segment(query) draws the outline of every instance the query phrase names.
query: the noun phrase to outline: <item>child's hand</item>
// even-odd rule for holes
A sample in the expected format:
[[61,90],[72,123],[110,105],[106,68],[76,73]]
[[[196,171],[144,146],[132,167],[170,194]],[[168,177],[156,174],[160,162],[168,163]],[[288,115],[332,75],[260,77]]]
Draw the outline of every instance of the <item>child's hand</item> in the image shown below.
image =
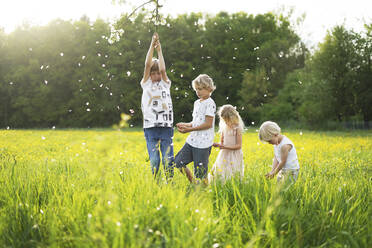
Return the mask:
[[188,123],[181,122],[176,124],[177,128],[187,128],[192,126]]
[[155,48],[157,47],[157,41],[155,40],[153,40],[151,44],[152,47]]
[[191,127],[186,126],[182,126],[182,127],[178,129],[181,133],[187,133],[192,131]]
[[157,46],[158,41],[159,43],[159,37],[157,33],[155,32],[152,37],[152,42],[151,40],[152,47],[156,48]]
[[216,147],[220,147],[220,144],[218,143],[213,143],[213,145],[211,146]]
[[184,133],[186,132],[184,130],[186,126],[185,123],[181,122],[182,123],[177,123],[176,126],[179,132]]
[[178,131],[181,133],[187,133],[186,128],[182,126],[178,126],[180,127],[177,127]]
[[155,41],[159,40],[159,36],[157,32],[154,32],[153,37],[152,36],[153,41]]
[[270,179],[274,178],[275,174],[272,172],[268,173],[264,176],[268,179]]
[[181,122],[179,123],[177,123],[176,126],[178,128],[184,127],[185,125],[185,123]]
[[158,53],[159,51],[160,53],[161,48],[160,41],[158,40],[155,45],[155,47]]

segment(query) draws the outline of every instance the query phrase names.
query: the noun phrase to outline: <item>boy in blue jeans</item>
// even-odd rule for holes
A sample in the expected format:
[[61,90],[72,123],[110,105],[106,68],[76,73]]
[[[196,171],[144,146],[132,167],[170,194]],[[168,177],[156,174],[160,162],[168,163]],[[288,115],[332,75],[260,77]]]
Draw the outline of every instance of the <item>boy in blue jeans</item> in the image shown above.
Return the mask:
[[[170,92],[171,82],[167,76],[165,67],[165,63],[160,43],[158,34],[154,33],[146,58],[143,78],[140,83],[143,90],[141,105],[143,116],[143,125],[152,172],[155,177],[157,176],[159,170],[160,160],[159,143],[162,156],[162,162],[168,179],[173,176],[173,163],[174,159],[173,146],[173,110]],[[156,49],[159,59],[153,59],[153,54],[155,49]]]

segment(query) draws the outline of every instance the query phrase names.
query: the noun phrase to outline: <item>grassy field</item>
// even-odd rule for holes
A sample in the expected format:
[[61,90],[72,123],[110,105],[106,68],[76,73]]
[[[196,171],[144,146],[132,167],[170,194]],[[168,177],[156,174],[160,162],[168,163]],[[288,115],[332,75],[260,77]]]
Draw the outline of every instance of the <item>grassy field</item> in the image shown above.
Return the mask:
[[[321,132],[295,131],[283,132],[296,144],[301,168],[299,180],[290,188],[280,187],[275,180],[267,181],[263,175],[269,171],[273,153],[273,146],[259,143],[255,130],[248,131],[243,138],[243,148],[245,164],[245,176],[242,182],[233,181],[225,185],[190,186],[185,177],[177,171],[172,184],[166,184],[152,179],[144,138],[142,130],[124,131],[100,130],[4,130],[0,132],[0,247],[371,247],[371,207],[372,161],[372,132]],[[174,140],[175,151],[179,151],[187,136],[176,133]],[[213,149],[210,160],[210,169],[219,151]]]

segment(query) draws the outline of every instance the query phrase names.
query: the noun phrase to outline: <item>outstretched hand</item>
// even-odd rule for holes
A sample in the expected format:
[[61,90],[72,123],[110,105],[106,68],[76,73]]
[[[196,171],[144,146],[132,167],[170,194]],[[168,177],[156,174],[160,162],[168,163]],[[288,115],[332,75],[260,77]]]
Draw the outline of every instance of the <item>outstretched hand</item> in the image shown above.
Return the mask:
[[213,145],[211,146],[221,149],[226,149],[226,146],[222,143],[213,143]]
[[176,126],[179,132],[184,133],[190,132],[191,131],[189,126],[187,126],[187,124],[182,122],[181,123],[177,123]]

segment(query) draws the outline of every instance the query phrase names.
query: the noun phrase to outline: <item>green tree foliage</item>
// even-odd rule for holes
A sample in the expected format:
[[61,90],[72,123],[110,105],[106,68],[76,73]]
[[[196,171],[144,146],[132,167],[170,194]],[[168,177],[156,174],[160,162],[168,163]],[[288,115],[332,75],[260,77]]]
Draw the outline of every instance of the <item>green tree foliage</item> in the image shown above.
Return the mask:
[[327,35],[323,43],[320,44],[318,49],[315,54],[308,58],[305,67],[288,74],[284,86],[279,92],[278,96],[270,103],[265,105],[263,111],[265,119],[272,115],[272,119],[279,121],[295,120],[304,123],[313,128],[322,127],[328,122],[346,122],[352,120],[364,120],[366,127],[372,119],[371,113],[372,95],[372,66],[371,68],[372,43],[370,27],[366,26],[366,32],[360,34],[347,30],[341,26],[337,26]]
[[[47,26],[37,27],[23,26],[9,34],[0,31],[0,126],[21,127],[97,127],[110,126],[119,122],[121,113],[131,114],[130,125],[141,125],[142,119],[140,98],[142,93],[139,83],[142,77],[145,58],[152,34],[156,30],[160,35],[168,75],[172,82],[172,95],[175,111],[175,121],[189,121],[196,96],[191,87],[191,81],[200,73],[208,73],[214,80],[218,88],[212,95],[218,107],[227,103],[236,105],[246,123],[259,122],[266,119],[302,121],[312,125],[327,120],[346,120],[350,118],[363,118],[367,124],[371,117],[371,26],[366,26],[366,34],[358,34],[338,26],[327,37],[313,56],[309,56],[306,48],[294,31],[288,17],[270,13],[253,16],[242,12],[233,14],[222,12],[214,16],[206,16],[200,13],[195,13],[173,17],[161,17],[161,22],[155,26],[152,13],[142,12],[134,16],[123,15],[114,25],[98,19],[92,23],[86,16],[75,22],[59,20],[52,21]],[[309,57],[304,69],[305,56]]]
[[[244,106],[249,105],[256,106],[262,99],[255,97],[243,97],[244,86],[243,77],[245,72],[258,70],[270,79],[270,83],[264,83],[268,88],[264,90],[271,96],[275,96],[282,85],[284,76],[294,68],[301,67],[303,62],[293,51],[298,52],[299,38],[293,31],[287,18],[269,13],[255,16],[244,13],[229,14],[222,12],[214,16],[204,16],[199,13],[169,17],[162,17],[162,22],[155,27],[147,12],[143,12],[129,19],[126,14],[113,25],[100,20],[92,22],[86,16],[75,22],[56,20],[43,27],[21,27],[7,36],[1,32],[0,39],[1,67],[1,85],[0,92],[3,104],[0,110],[1,126],[22,127],[49,127],[54,126],[67,127],[110,126],[120,120],[120,112],[131,114],[131,124],[140,124],[142,120],[140,105],[141,89],[139,83],[142,77],[144,61],[151,37],[156,28],[159,32],[166,61],[168,75],[172,81],[172,94],[176,115],[176,121],[190,120],[192,107],[196,97],[191,87],[191,81],[201,73],[209,73],[216,83],[218,89],[212,94],[218,106],[227,103]],[[253,85],[262,81],[258,80],[253,82],[246,81],[248,90],[253,87],[257,92],[248,92],[253,95],[260,92],[262,85]],[[253,120],[258,120],[256,112],[250,113],[247,106],[246,116]],[[256,102],[250,103],[253,98]]]

